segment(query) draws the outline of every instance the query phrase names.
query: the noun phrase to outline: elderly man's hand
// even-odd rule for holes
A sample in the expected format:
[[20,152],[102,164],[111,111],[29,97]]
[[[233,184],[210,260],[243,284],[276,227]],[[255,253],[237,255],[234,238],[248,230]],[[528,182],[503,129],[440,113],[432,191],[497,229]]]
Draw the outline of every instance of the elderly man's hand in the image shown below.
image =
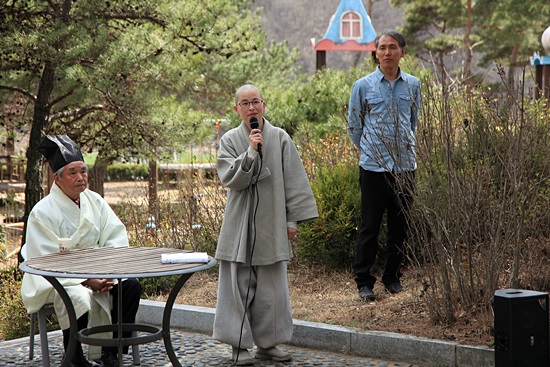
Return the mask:
[[92,291],[97,292],[107,292],[111,290],[112,290],[114,284],[112,280],[108,279],[89,279],[84,282],[81,284],[91,289]]

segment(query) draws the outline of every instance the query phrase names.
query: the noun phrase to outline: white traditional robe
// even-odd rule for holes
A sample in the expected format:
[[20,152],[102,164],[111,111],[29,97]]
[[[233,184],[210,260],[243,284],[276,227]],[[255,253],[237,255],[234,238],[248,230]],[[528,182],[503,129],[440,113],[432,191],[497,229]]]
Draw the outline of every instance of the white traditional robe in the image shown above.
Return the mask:
[[[22,254],[25,260],[39,256],[59,252],[58,238],[71,238],[71,248],[120,247],[128,247],[128,241],[126,228],[103,198],[98,194],[87,189],[80,194],[80,208],[54,183],[51,188],[50,193],[35,205],[28,218],[26,237],[26,242],[22,248]],[[103,293],[93,292],[80,284],[86,279],[57,278],[67,291],[75,308],[77,319],[90,310],[89,325],[111,324],[111,301],[108,292]],[[45,303],[54,302],[54,307],[62,329],[70,328],[69,319],[63,302],[49,282],[44,277],[25,273],[22,281],[21,292],[23,303],[29,313],[37,312]]]
[[[285,263],[293,257],[287,229],[289,222],[301,222],[318,217],[315,200],[299,154],[289,135],[283,130],[272,125],[264,118],[262,151],[264,160],[262,164],[256,151],[249,148],[249,131],[244,122],[238,127],[229,131],[221,138],[217,163],[218,174],[223,185],[228,187],[226,208],[215,257],[220,261],[220,276],[213,337],[234,347],[251,348],[253,343],[262,348],[268,348],[290,341],[292,334],[292,319]],[[254,273],[250,269],[250,264],[255,267]]]

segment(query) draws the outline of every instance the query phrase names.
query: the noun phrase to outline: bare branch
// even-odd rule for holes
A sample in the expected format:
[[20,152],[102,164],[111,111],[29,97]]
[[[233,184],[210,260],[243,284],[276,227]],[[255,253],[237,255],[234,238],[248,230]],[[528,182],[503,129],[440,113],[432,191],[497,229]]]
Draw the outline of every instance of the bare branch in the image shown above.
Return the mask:
[[68,92],[61,96],[55,99],[47,105],[50,108],[56,104],[72,94],[75,90],[78,87],[74,86],[68,91]]
[[6,86],[4,85],[0,85],[0,90],[6,90],[14,92],[16,92],[22,95],[33,102],[35,102],[37,101],[37,97],[29,92],[23,89],[16,87]]
[[112,107],[108,105],[98,104],[88,106],[67,111],[59,112],[54,114],[49,117],[48,121],[50,123],[56,120],[70,117],[74,120],[80,119],[93,112],[98,111],[103,111],[112,112],[114,111]]

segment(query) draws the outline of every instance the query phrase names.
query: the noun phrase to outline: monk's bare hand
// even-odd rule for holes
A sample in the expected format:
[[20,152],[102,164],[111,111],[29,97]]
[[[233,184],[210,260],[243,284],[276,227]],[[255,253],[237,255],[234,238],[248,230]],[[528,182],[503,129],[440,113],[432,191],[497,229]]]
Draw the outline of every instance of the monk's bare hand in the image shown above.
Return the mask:
[[291,240],[295,238],[297,233],[297,229],[295,228],[287,227],[287,229],[288,239]]
[[250,147],[255,150],[257,151],[258,149],[258,144],[263,144],[263,138],[261,134],[261,130],[259,129],[252,129],[250,132],[249,139]]

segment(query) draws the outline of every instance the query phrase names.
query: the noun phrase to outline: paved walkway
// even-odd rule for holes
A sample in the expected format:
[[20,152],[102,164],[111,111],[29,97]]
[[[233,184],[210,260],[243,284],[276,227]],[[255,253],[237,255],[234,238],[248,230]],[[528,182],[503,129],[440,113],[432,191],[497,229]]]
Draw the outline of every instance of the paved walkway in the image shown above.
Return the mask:
[[[179,357],[182,366],[187,367],[231,366],[229,347],[203,334],[185,332],[180,330],[173,330],[172,335],[172,340],[176,353]],[[292,366],[307,367],[406,367],[421,367],[412,364],[383,361],[361,357],[284,345],[285,349],[292,353],[293,359],[289,362],[277,362],[256,360],[255,367],[265,366],[274,367]],[[29,362],[29,338],[22,338],[12,341],[0,342],[0,366],[17,366],[42,367],[39,341],[35,341],[35,359]],[[157,367],[172,366],[165,351],[163,340],[140,346],[141,367]],[[51,366],[59,366],[62,357],[61,332],[49,333],[50,358]],[[133,366],[131,356],[125,356],[124,366]]]

